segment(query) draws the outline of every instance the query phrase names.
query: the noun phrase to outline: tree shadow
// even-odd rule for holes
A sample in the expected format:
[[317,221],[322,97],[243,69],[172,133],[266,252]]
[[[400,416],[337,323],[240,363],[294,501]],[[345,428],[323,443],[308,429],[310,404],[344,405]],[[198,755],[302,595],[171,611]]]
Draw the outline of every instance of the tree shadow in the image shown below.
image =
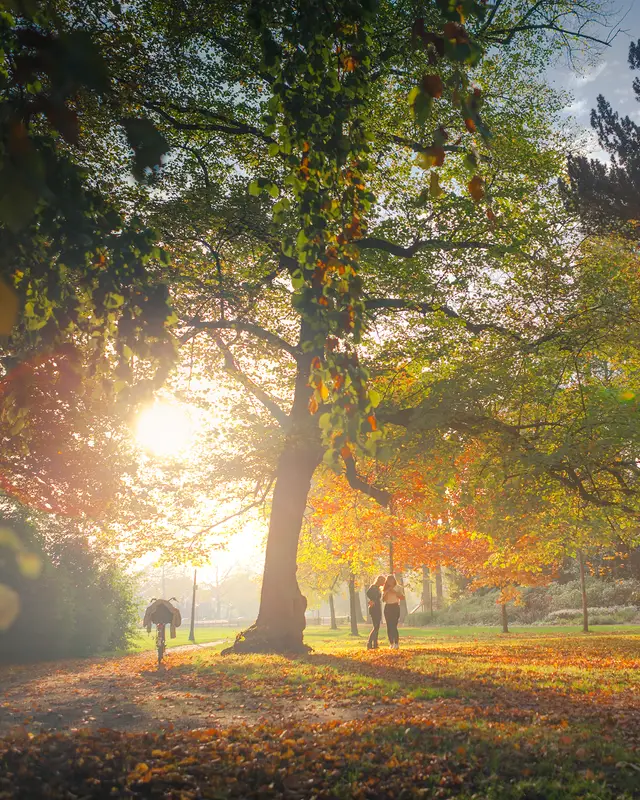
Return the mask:
[[[597,716],[601,726],[615,728],[617,719],[623,714],[627,722],[636,721],[636,730],[640,732],[640,708],[634,698],[621,707],[619,695],[581,696],[549,686],[539,686],[534,689],[525,686],[509,685],[484,676],[480,679],[467,676],[463,677],[433,675],[404,666],[365,662],[347,657],[329,654],[313,654],[306,657],[293,659],[317,666],[329,667],[343,674],[391,681],[410,691],[422,688],[433,688],[450,692],[452,696],[471,701],[477,706],[487,709],[494,709],[499,716],[504,714],[506,706],[519,716],[544,715],[551,719],[559,719],[590,720]],[[469,658],[469,654],[456,654],[452,658]],[[421,648],[417,653],[422,656],[430,653]],[[432,651],[433,655],[443,656],[442,651]]]

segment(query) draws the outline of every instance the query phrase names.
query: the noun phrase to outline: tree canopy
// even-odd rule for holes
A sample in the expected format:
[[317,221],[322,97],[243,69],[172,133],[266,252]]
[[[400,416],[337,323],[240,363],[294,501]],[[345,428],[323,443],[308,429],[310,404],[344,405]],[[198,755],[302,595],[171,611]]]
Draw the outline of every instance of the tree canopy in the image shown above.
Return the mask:
[[[270,497],[271,515],[258,624],[237,641],[235,649],[300,649],[306,603],[296,583],[296,552],[308,494],[320,463],[342,473],[351,486],[396,513],[407,463],[424,472],[426,493],[460,519],[473,504],[477,530],[506,540],[516,518],[519,532],[547,506],[566,508],[575,496],[619,534],[636,513],[637,457],[635,370],[638,290],[633,254],[622,241],[613,247],[584,241],[580,223],[557,188],[569,140],[558,115],[563,101],[544,82],[543,69],[571,40],[598,35],[599,4],[517,0],[494,3],[333,2],[320,15],[310,4],[165,2],[144,1],[127,5],[60,3],[56,22],[64,32],[97,37],[115,89],[103,103],[97,91],[76,94],[79,140],[55,145],[84,177],[81,190],[115,203],[121,216],[104,241],[91,230],[78,272],[63,271],[77,322],[60,324],[57,304],[37,311],[82,352],[83,363],[100,363],[114,397],[126,396],[128,383],[152,388],[174,362],[169,323],[181,353],[174,383],[219,417],[196,491],[225,492],[225,484],[240,483],[251,507]],[[42,265],[67,234],[46,236],[38,215],[19,235],[43,243]],[[132,179],[158,160],[165,142],[170,149],[163,165],[145,184]],[[43,281],[7,271],[17,289]],[[11,347],[21,357],[22,328],[12,330]],[[20,326],[30,325],[26,294]],[[48,125],[45,111],[29,124]],[[166,300],[170,292],[174,316],[168,318]]]

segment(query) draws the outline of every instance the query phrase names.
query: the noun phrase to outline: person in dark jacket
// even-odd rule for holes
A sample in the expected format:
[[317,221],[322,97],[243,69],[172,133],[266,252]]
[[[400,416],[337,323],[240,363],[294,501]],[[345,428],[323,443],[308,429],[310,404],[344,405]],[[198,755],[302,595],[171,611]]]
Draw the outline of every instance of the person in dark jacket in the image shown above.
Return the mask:
[[400,605],[401,601],[404,597],[404,590],[393,574],[389,574],[385,580],[382,589],[382,598],[384,602],[384,615],[391,649],[399,650],[399,641],[398,624],[400,617]]
[[369,636],[367,649],[378,649],[378,637],[382,616],[381,593],[381,588],[385,582],[385,578],[382,574],[376,580],[368,589],[366,593],[368,601],[369,612],[372,620],[373,626]]

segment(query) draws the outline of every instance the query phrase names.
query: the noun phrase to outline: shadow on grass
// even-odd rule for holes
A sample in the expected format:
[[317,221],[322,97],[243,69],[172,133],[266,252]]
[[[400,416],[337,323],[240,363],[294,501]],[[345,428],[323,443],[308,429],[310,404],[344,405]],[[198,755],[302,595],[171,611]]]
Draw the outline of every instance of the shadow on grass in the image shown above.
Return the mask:
[[[361,677],[380,678],[383,674],[385,679],[399,685],[407,693],[424,688],[449,691],[451,697],[465,698],[486,708],[500,708],[499,714],[503,714],[506,707],[520,714],[546,715],[550,718],[588,720],[597,715],[603,727],[616,725],[616,719],[623,715],[630,724],[635,720],[634,727],[640,736],[640,710],[636,698],[621,706],[619,694],[586,697],[570,691],[548,686],[538,686],[534,689],[523,686],[509,685],[499,681],[499,676],[493,678],[485,676],[481,678],[434,675],[404,666],[381,665],[375,661],[368,662],[330,654],[313,654],[307,657],[294,660],[318,666],[329,667],[340,673]],[[452,656],[453,660],[469,658],[468,654],[446,652],[446,657]],[[429,650],[420,649],[416,655],[429,655]],[[432,654],[442,657],[442,651],[433,651]]]
[[[357,699],[361,711],[369,703],[371,710],[380,713],[380,704],[421,703],[453,699],[472,706],[476,713],[488,720],[510,719],[523,724],[542,718],[554,725],[566,720],[573,725],[597,725],[599,730],[609,735],[619,728],[627,741],[640,745],[640,709],[633,693],[586,695],[570,688],[541,685],[545,676],[533,687],[517,683],[518,675],[514,675],[513,684],[505,683],[503,674],[477,676],[429,674],[428,666],[422,671],[403,664],[381,664],[374,655],[370,661],[324,653],[315,653],[307,656],[282,659],[262,657],[257,661],[245,658],[219,659],[181,666],[174,677],[184,686],[192,684],[200,692],[217,689],[219,681],[229,690],[229,684],[251,696],[288,695],[292,698],[313,697],[344,705]],[[414,656],[443,655],[441,651],[419,649]],[[468,659],[469,655],[453,653],[452,661]]]
[[403,800],[422,797],[509,800],[630,800],[638,796],[638,774],[619,763],[628,756],[613,745],[596,741],[575,752],[545,730],[505,732],[443,720],[441,725],[428,724],[404,710],[391,719],[350,722],[340,726],[296,724],[283,733],[277,726],[237,727],[203,733],[175,732],[160,737],[148,734],[123,734],[105,730],[91,737],[76,734],[54,737],[38,736],[17,746],[0,744],[0,795],[9,780],[10,798],[25,800],[45,796],[55,798],[81,796],[87,800],[118,797],[304,798],[314,796],[330,798],[392,798]]

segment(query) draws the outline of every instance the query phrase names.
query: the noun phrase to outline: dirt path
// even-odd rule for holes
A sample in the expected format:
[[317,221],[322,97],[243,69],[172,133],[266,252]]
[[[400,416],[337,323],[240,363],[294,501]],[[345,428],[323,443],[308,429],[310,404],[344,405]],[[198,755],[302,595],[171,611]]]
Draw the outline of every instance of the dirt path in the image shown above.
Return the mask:
[[201,646],[187,645],[170,649],[166,657],[168,668],[158,671],[155,664],[155,654],[147,653],[116,658],[72,660],[16,667],[0,667],[0,736],[18,728],[26,732],[56,731],[109,728],[129,732],[188,730],[222,725],[271,723],[280,724],[301,720],[321,722],[331,719],[348,720],[363,715],[358,711],[312,699],[294,702],[286,697],[252,696],[214,687],[196,692],[182,685],[180,673],[171,667],[171,653],[198,650]]

